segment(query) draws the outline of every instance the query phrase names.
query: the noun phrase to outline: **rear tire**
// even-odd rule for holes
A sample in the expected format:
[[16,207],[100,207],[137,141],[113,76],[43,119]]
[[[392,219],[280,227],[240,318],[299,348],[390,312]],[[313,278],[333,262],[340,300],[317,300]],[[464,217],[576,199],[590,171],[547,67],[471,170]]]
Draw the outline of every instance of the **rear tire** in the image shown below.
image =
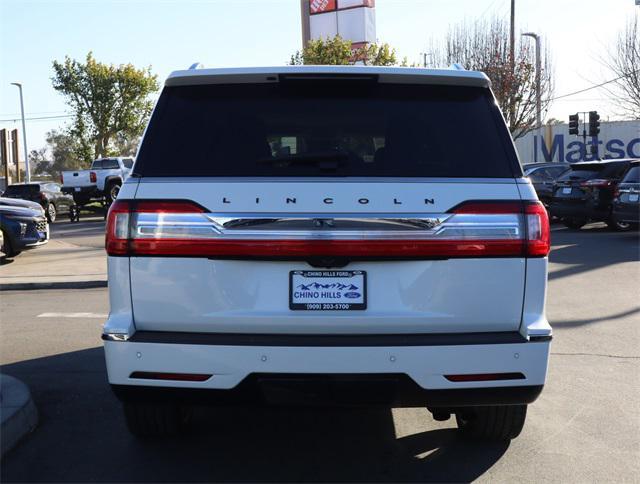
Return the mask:
[[106,190],[106,194],[105,198],[106,198],[107,205],[111,205],[116,199],[120,190],[121,184],[120,182],[113,182],[109,183]]
[[499,405],[495,406],[469,407],[462,409],[456,412],[456,419],[458,427],[465,436],[475,439],[491,441],[507,441],[516,438],[521,432],[525,422],[527,409],[527,405]]
[[612,218],[606,222],[609,228],[616,231],[627,231],[631,229],[632,225],[631,223],[618,221]]
[[190,417],[190,412],[186,409],[172,403],[140,402],[123,402],[124,413],[128,429],[134,435],[141,438],[145,438],[160,437],[174,435],[186,427]]
[[574,230],[578,230],[583,227],[586,223],[586,220],[580,219],[564,219],[563,222],[566,227]]

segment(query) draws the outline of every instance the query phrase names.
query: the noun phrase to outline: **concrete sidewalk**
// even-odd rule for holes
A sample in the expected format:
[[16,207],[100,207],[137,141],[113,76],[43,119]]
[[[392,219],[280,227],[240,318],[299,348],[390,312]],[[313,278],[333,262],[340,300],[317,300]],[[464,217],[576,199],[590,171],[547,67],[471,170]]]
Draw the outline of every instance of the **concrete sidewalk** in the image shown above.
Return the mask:
[[50,239],[46,245],[26,251],[14,258],[4,260],[0,268],[0,290],[50,289],[75,288],[106,287],[107,281],[106,254],[104,250],[104,221],[97,218],[78,223],[60,222],[52,224]]

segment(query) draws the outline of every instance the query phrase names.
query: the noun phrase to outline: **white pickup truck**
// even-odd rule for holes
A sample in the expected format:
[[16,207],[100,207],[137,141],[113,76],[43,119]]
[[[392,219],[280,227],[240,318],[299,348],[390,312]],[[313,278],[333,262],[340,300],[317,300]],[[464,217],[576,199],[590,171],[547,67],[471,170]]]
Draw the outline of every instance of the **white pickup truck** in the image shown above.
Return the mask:
[[123,182],[127,179],[131,172],[133,166],[134,160],[130,158],[115,157],[98,159],[93,162],[90,169],[86,170],[72,171],[66,171],[62,172],[62,190],[63,192],[72,194],[77,205],[86,205],[90,200],[97,199],[104,199],[109,203],[113,202],[117,196]]

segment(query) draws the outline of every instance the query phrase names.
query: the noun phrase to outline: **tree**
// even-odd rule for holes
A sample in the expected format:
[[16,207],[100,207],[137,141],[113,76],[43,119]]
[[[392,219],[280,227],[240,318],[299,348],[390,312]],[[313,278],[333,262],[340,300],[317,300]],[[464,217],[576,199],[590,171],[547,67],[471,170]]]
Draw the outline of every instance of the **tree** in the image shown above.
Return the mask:
[[29,153],[29,160],[30,168],[31,172],[35,175],[42,175],[49,174],[49,170],[51,163],[48,158],[47,151],[48,151],[46,147],[35,150],[31,150]]
[[88,160],[113,154],[113,144],[117,136],[123,136],[127,138],[136,138],[141,135],[153,106],[150,95],[158,90],[157,76],[152,74],[150,68],[138,69],[130,64],[116,66],[104,64],[95,60],[90,51],[84,64],[66,56],[63,63],[53,62],[54,75],[52,79],[53,87],[65,96],[68,104],[74,112],[75,118],[70,134],[78,136],[84,148],[89,145],[93,148]]
[[30,151],[29,158],[34,175],[50,175],[56,178],[62,171],[83,169],[90,167],[92,150],[91,146],[85,144],[72,127],[63,131],[53,130],[46,133],[46,146],[40,149]]
[[[535,51],[530,41],[519,40],[516,45],[512,70],[511,63],[509,26],[506,21],[496,18],[489,22],[479,20],[470,24],[464,22],[451,27],[444,42],[440,43],[432,43],[430,62],[432,67],[455,64],[461,64],[465,69],[483,71],[492,82],[492,88],[514,139],[524,135],[535,127],[536,113]],[[553,92],[553,83],[552,66],[548,47],[542,52],[541,93],[543,118],[550,105]]]
[[612,83],[605,86],[611,97],[612,102],[620,109],[620,114],[636,119],[640,119],[640,30],[638,26],[638,14],[630,19],[619,33],[613,48],[608,51],[601,61],[612,73],[615,79]]
[[333,38],[311,40],[305,48],[291,56],[290,65],[349,65],[360,62],[366,65],[386,66],[397,65],[396,51],[387,44],[371,44],[353,49],[351,41],[343,39],[338,35]]

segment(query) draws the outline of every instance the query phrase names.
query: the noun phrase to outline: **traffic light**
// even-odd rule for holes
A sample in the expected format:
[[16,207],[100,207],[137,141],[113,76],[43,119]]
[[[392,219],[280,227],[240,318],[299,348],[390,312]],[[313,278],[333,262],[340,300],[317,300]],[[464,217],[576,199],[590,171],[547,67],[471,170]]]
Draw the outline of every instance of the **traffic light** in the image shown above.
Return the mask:
[[574,114],[569,116],[569,134],[578,135],[579,133],[579,116],[578,114]]
[[597,136],[600,132],[600,117],[597,111],[589,111],[589,136]]

